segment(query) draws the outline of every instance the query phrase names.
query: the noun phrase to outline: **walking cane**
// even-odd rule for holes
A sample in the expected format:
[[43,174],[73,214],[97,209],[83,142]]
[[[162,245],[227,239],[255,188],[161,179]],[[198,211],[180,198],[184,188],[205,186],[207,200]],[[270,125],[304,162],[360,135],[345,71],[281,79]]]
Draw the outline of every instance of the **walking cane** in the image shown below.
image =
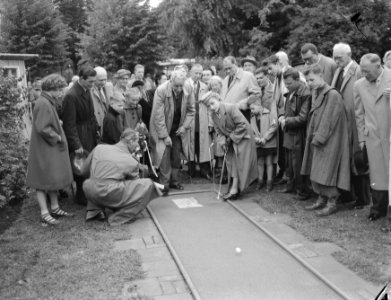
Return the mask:
[[212,153],[211,149],[214,145],[214,144],[213,140],[211,144],[209,147],[209,153],[210,161],[210,165],[212,172],[213,188],[214,192],[215,190],[215,170],[212,157]]
[[[223,178],[222,174],[221,173],[219,188],[217,199],[220,199],[221,191],[222,184]],[[226,162],[226,158],[227,150],[228,150],[227,148],[224,152],[224,156],[223,160],[222,169],[223,171],[221,172],[224,172],[224,170]]]

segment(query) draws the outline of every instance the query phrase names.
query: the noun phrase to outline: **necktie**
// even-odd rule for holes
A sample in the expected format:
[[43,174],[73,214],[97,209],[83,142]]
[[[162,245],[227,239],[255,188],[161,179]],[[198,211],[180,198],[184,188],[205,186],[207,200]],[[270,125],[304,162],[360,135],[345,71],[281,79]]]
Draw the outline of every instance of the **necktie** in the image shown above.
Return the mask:
[[100,91],[100,96],[103,103],[106,104],[107,103],[106,100],[105,94],[103,90],[103,88],[102,88],[98,91]]
[[344,70],[342,69],[340,69],[340,72],[337,79],[335,86],[338,91],[342,90],[341,89],[342,84],[344,76],[343,77]]
[[231,84],[233,80],[233,76],[231,74],[229,77],[228,86],[228,88]]
[[198,80],[195,93],[195,131],[198,132],[199,132],[199,102],[198,102],[200,86],[200,82]]

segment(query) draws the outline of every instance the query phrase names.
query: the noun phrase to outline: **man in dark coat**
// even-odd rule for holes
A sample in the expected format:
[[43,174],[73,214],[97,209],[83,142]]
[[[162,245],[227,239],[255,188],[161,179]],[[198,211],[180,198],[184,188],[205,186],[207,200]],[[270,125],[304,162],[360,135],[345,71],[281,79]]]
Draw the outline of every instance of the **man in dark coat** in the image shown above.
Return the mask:
[[301,173],[303,175],[309,175],[312,183],[313,189],[319,196],[316,202],[312,205],[306,207],[307,210],[323,209],[316,215],[321,216],[327,216],[337,211],[336,201],[339,196],[339,189],[350,191],[350,161],[348,127],[347,114],[340,93],[328,85],[323,78],[322,69],[319,65],[315,65],[308,68],[304,73],[308,84],[313,93],[314,98],[310,112],[310,119],[308,127],[307,137]]
[[292,68],[286,70],[283,75],[285,85],[289,92],[285,94],[286,100],[284,108],[284,114],[279,116],[279,124],[281,124],[284,136],[283,139],[283,145],[286,150],[286,172],[288,179],[287,187],[281,192],[288,193],[295,193],[297,192],[299,200],[307,200],[310,196],[310,192],[306,183],[305,177],[301,176],[300,174],[306,138],[306,128],[308,115],[311,105],[311,94],[308,87],[300,79],[300,75],[298,71]]
[[146,91],[144,82],[140,80],[136,80],[132,85],[132,88],[138,88],[141,94],[141,98],[138,103],[142,108],[142,112],[141,117],[144,124],[146,124],[148,130],[149,130],[149,126],[151,115],[153,103],[153,99],[155,90],[147,90]]
[[[71,154],[73,153],[81,155],[86,151],[91,152],[98,142],[99,128],[94,112],[94,108],[91,96],[90,91],[96,79],[96,71],[89,65],[81,67],[79,74],[79,80],[69,89],[64,98],[62,117],[64,130],[68,141],[69,150]],[[77,187],[77,192],[75,202],[81,204],[86,204],[85,196],[82,189],[83,179],[82,177],[75,175],[74,177]]]
[[107,113],[103,121],[103,125],[102,142],[108,144],[112,145],[118,143],[124,128],[123,123],[123,114],[124,104],[122,100],[122,95],[115,93],[110,99],[110,105]]

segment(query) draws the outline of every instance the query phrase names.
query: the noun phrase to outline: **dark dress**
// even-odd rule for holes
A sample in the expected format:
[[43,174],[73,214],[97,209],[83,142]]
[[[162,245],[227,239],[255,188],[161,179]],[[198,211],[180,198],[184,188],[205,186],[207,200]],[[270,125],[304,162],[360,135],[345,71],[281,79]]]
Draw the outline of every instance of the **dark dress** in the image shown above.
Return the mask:
[[[49,191],[55,191],[68,186],[72,183],[73,179],[68,150],[67,141],[56,110],[55,99],[43,91],[40,97],[36,102],[33,112],[33,123],[31,135],[26,184],[30,187],[40,190]],[[61,136],[61,143],[59,137],[59,136]]]

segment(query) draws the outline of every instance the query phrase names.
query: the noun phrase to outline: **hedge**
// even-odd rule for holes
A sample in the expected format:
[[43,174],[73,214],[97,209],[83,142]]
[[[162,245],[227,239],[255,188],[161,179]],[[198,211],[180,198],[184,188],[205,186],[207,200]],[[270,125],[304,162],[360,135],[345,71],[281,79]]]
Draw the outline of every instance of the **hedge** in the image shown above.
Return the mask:
[[0,67],[0,208],[13,201],[22,200],[27,196],[27,189],[25,183],[27,164],[27,157],[28,153],[27,146],[27,142],[22,135],[23,121],[22,123],[23,109],[21,105],[23,94],[22,88],[18,88],[16,79],[12,77],[4,77],[2,69]]

